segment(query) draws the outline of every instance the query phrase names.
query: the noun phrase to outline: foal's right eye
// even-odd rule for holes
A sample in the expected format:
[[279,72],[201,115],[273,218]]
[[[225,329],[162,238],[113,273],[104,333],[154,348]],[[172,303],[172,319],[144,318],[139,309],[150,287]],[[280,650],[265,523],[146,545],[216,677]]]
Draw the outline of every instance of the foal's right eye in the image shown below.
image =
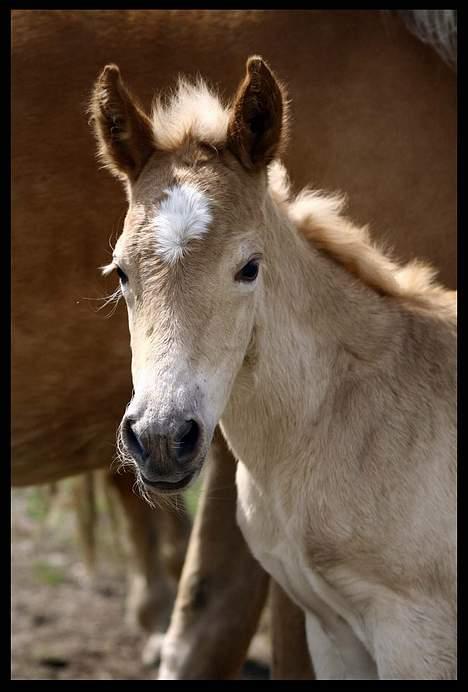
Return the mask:
[[116,271],[121,283],[124,284],[125,284],[128,282],[128,278],[126,274],[123,272],[121,268],[117,266]]

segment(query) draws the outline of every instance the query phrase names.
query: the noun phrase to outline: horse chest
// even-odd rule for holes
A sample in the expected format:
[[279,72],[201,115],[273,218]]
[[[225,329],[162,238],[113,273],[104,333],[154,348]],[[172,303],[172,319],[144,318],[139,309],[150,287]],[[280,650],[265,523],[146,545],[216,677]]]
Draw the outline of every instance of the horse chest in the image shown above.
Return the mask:
[[[331,636],[336,632],[341,637],[345,624],[362,643],[366,639],[359,614],[350,599],[333,585],[333,565],[328,573],[317,571],[306,559],[300,520],[301,512],[300,506],[294,517],[286,519],[278,498],[274,492],[266,494],[258,485],[243,464],[239,461],[236,478],[238,493],[237,520],[245,538],[253,554],[263,567],[281,586],[300,607],[319,616],[324,626]],[[351,582],[355,578],[350,574],[349,578]]]

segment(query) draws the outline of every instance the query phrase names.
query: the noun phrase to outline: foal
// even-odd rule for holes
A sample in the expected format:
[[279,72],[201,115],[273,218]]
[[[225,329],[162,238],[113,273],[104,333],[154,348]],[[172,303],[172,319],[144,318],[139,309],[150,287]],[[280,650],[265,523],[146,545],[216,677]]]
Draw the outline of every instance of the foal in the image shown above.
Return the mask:
[[456,674],[455,483],[456,295],[433,284],[431,271],[416,263],[401,268],[372,246],[366,232],[341,217],[341,200],[306,191],[294,198],[278,157],[285,138],[286,108],[284,90],[262,59],[253,57],[229,109],[201,82],[193,86],[181,80],[168,103],[157,101],[149,119],[128,93],[115,66],[107,66],[96,83],[91,109],[102,160],[125,182],[129,204],[124,228],[106,272],[116,269],[128,308],[134,394],[120,428],[121,449],[135,463],[145,490],[162,494],[187,487],[200,471],[218,421],[237,462],[238,522],[254,555],[305,611],[310,652],[318,679],[454,678]]

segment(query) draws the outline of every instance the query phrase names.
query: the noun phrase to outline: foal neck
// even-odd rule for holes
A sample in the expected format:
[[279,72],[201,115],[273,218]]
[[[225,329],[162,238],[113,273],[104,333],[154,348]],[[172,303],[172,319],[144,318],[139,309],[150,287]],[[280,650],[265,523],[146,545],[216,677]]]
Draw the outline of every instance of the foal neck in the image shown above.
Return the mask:
[[344,269],[322,254],[302,238],[288,217],[287,210],[271,198],[267,198],[265,213],[265,262],[262,287],[259,292],[252,349],[256,357],[246,359],[234,387],[227,413],[233,417],[247,415],[242,424],[262,431],[263,444],[268,445],[268,436],[272,434],[277,448],[269,452],[289,456],[294,453],[295,439],[299,444],[305,428],[309,436],[311,426],[320,424],[336,393],[345,382],[352,386],[375,371],[389,370],[404,336],[404,315],[393,301],[360,284]]
[[[259,310],[258,321],[263,321],[278,349],[279,354],[290,345],[291,339],[284,338],[286,330],[295,337],[298,355],[303,353],[314,368],[314,346],[319,345],[330,353],[346,356],[351,363],[369,368],[379,365],[400,334],[404,323],[404,313],[397,301],[388,296],[381,295],[351,275],[346,269],[324,254],[302,236],[288,217],[287,208],[270,199],[266,206],[267,221],[266,226],[269,268],[265,276],[265,293]],[[278,320],[278,314],[282,315],[282,320]]]

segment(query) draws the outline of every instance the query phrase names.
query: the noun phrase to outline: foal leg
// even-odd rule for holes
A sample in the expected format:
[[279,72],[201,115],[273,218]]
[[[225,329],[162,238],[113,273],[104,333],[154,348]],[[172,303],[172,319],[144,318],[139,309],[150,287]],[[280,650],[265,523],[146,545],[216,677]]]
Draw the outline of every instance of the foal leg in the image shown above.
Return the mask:
[[307,644],[305,625],[305,616],[303,611],[293,603],[277,583],[271,580],[271,588],[272,638],[272,679],[281,680],[311,680],[315,679]]
[[260,615],[266,599],[268,584],[268,576],[252,556],[236,523],[235,461],[228,449],[221,433],[217,427],[211,448],[206,477],[192,533],[170,626],[163,645],[158,679],[232,679],[237,677],[244,662],[251,639],[255,633]]
[[326,622],[310,611],[306,613],[306,625],[307,639],[309,650],[317,680],[357,680],[378,679],[376,665],[363,645],[346,622],[340,617],[333,613],[328,617]]
[[395,598],[383,607],[376,608],[374,616],[375,629],[374,642],[379,678],[383,680],[457,680],[457,625],[455,608],[422,598],[419,602]]
[[[170,509],[152,508],[138,495],[133,490],[135,478],[129,471],[118,474],[109,474],[108,480],[116,491],[123,508],[126,520],[132,553],[131,562],[133,572],[127,604],[127,617],[131,624],[140,626],[148,632],[164,632],[168,624],[177,584],[171,582],[168,568],[174,578],[182,563],[182,559],[188,540],[189,530],[189,521],[185,512],[182,499],[178,500],[179,509],[177,514]],[[168,564],[164,565],[163,544],[164,532],[172,543],[167,557]]]

